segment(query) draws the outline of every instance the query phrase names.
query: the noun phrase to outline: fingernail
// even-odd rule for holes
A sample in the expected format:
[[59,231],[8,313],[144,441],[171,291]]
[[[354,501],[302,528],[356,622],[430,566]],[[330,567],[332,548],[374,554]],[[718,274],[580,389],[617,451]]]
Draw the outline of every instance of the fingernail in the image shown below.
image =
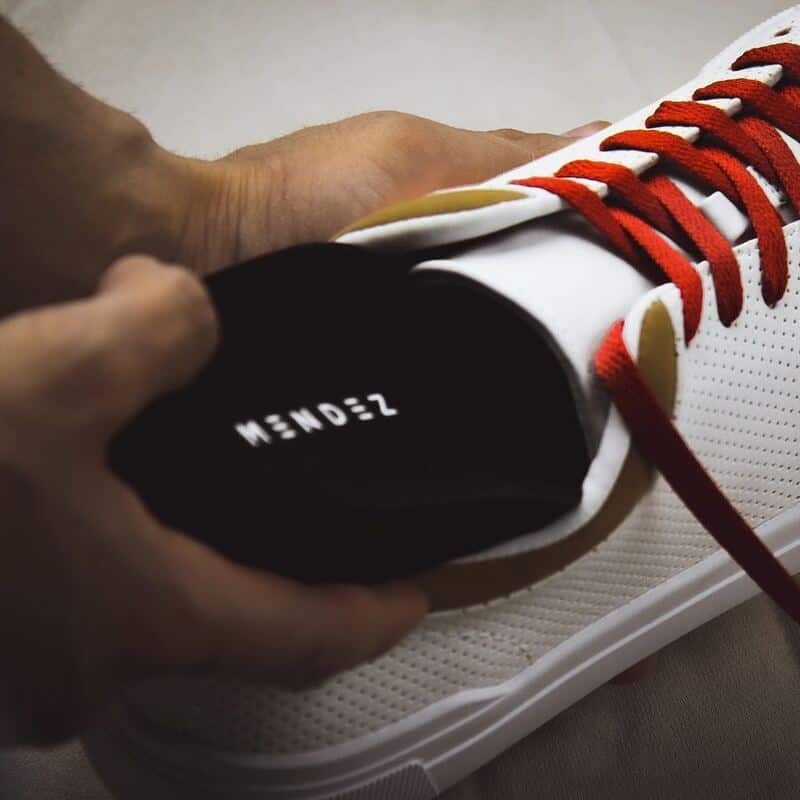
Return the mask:
[[585,124],[565,132],[563,135],[572,138],[583,138],[589,136],[602,130],[610,125],[610,123],[601,119]]

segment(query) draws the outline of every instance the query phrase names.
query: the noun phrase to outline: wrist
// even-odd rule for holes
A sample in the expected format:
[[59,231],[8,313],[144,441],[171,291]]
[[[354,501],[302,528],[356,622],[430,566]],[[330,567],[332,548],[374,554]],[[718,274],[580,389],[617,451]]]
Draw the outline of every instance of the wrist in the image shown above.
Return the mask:
[[[0,70],[7,79],[0,82],[0,128],[4,134],[0,154],[0,248],[6,268],[0,270],[0,315],[24,308],[82,296],[93,291],[103,270],[116,258],[126,253],[140,252],[198,267],[222,257],[208,252],[203,243],[211,240],[204,220],[212,217],[214,186],[209,164],[172,155],[156,144],[145,127],[129,115],[99,101],[57,73],[20,33],[0,17]],[[188,230],[194,238],[190,254],[187,250]]]
[[0,156],[0,179],[9,190],[0,199],[0,242],[5,262],[15,268],[0,274],[0,313],[85,295],[93,291],[102,272],[114,259],[129,253],[144,253],[169,261],[180,260],[184,228],[192,206],[203,205],[210,190],[203,162],[182,158],[159,147],[146,128],[132,116],[97,100],[59,76],[49,82],[46,96],[38,98],[36,103],[17,103],[6,97],[3,127],[12,144]]
[[106,126],[109,143],[102,179],[98,183],[94,204],[108,209],[109,220],[108,235],[104,247],[106,264],[126,254],[139,253],[150,255],[164,261],[181,263],[188,267],[183,243],[189,222],[207,205],[212,188],[204,162],[179,156],[159,146],[144,126],[132,117],[112,109],[117,118]]
[[174,259],[202,275],[280,247],[283,243],[274,241],[271,234],[281,221],[276,219],[272,200],[280,171],[280,158],[259,148],[259,157],[249,157],[246,149],[214,161],[182,159],[171,167],[181,172],[181,177],[173,179],[172,184],[181,198],[176,198],[174,206],[178,210],[180,235],[177,241]]
[[118,257],[133,253],[147,254],[164,261],[185,263],[182,244],[188,221],[207,205],[212,188],[205,162],[176,155],[157,144],[147,128],[132,116],[87,97],[92,107],[87,111],[86,126],[99,132],[98,138],[89,145],[99,167],[90,191],[90,215],[105,220],[105,237],[100,245],[102,270]]
[[89,126],[104,132],[106,142],[95,149],[106,154],[103,179],[99,181],[96,205],[114,211],[105,248],[108,253],[104,266],[122,255],[140,253],[185,266],[201,275],[285,245],[284,241],[272,239],[273,230],[287,228],[290,220],[275,218],[284,213],[272,203],[285,170],[280,151],[268,145],[248,147],[214,161],[180,156],[158,145],[146,127],[132,116],[85,95],[98,119]]

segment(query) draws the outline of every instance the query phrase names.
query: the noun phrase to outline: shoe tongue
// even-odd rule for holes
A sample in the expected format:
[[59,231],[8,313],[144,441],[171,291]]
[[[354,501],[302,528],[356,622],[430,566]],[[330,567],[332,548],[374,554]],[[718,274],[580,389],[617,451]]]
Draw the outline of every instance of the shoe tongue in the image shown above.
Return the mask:
[[[598,441],[607,403],[594,378],[593,357],[603,337],[614,322],[624,317],[634,302],[652,286],[639,272],[604,246],[584,222],[574,217],[559,215],[538,220],[536,225],[520,227],[465,245],[457,254],[420,263],[414,271],[417,277],[449,276],[470,281],[509,301],[534,325],[560,362],[573,389],[576,404],[590,445]],[[520,363],[516,368],[525,369],[527,365]]]

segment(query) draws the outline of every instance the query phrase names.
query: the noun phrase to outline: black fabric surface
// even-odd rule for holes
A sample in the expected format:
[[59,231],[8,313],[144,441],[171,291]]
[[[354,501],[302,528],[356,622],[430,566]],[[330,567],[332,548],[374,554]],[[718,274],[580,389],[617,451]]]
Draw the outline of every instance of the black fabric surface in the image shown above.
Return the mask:
[[568,385],[556,360],[531,323],[519,311],[463,279],[409,272],[418,257],[378,255],[348,246],[329,244],[295,248],[225,270],[207,281],[221,322],[221,347],[212,362],[190,386],[156,403],[115,440],[111,452],[112,465],[141,495],[159,519],[197,537],[236,560],[310,581],[378,581],[400,576],[532,530],[577,504],[588,463],[585,445]]

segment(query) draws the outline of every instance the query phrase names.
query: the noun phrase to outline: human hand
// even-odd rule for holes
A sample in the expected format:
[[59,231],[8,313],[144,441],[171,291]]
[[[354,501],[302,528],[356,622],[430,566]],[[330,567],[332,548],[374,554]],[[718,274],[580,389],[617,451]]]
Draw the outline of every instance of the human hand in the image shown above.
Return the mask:
[[564,146],[607,125],[602,122],[592,123],[559,136],[506,129],[484,132],[455,128],[413,115],[387,111],[364,114],[334,123],[308,128],[267,143],[246,147],[214,162],[194,162],[194,179],[202,189],[195,192],[196,201],[187,211],[176,258],[203,273],[237,261],[296,244],[327,240],[352,222],[387,205],[455,185],[479,182]]
[[484,133],[456,129],[408,114],[377,112],[303,130],[268,143],[245,148],[215,162],[180,157],[158,146],[144,125],[131,116],[100,101],[57,73],[22,35],[0,16],[0,71],[9,78],[0,83],[0,122],[4,145],[0,150],[0,245],[7,268],[0,271],[0,314],[90,294],[106,266],[127,253],[140,252],[205,273],[289,245],[327,239],[356,219],[387,204],[455,184],[479,181],[570,142],[569,138],[507,130]]
[[372,589],[337,586],[312,588],[229,562],[196,541],[161,525],[106,465],[106,444],[121,426],[158,395],[180,386],[204,364],[216,346],[217,330],[214,313],[201,283],[183,268],[163,266],[146,257],[129,257],[113,265],[104,275],[97,293],[88,299],[14,315],[0,323],[0,506],[3,510],[0,555],[0,641],[3,657],[0,667],[0,724],[9,719],[14,741],[51,742],[76,733],[129,681],[155,674],[199,673],[256,678],[282,686],[302,686],[379,654],[415,624],[427,610],[420,591],[397,584]]
[[485,132],[467,131],[398,112],[377,112],[303,130],[268,143],[247,147],[214,162],[180,157],[158,146],[144,125],[131,116],[96,99],[57,73],[24,37],[0,16],[0,71],[9,78],[0,83],[0,117],[5,147],[0,148],[0,246],[10,269],[0,270],[0,313],[90,294],[106,266],[126,253],[141,252],[190,267],[200,274],[290,245],[325,240],[359,218],[386,205],[453,185],[477,182],[527,162],[602,127],[602,122],[558,136],[528,133],[508,129]]

